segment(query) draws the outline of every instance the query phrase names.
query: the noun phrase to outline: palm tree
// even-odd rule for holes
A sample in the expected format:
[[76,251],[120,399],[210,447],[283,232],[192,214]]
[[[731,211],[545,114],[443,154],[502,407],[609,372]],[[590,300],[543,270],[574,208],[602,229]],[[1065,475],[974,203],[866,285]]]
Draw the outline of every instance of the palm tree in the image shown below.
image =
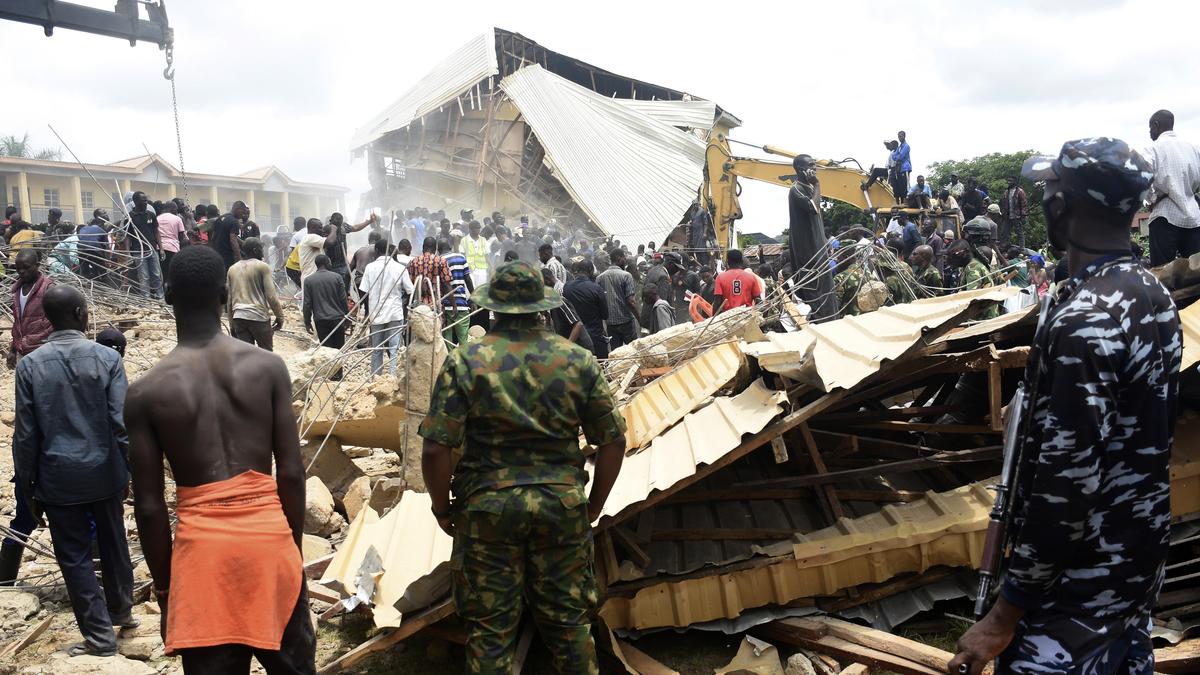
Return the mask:
[[58,161],[62,159],[62,149],[46,148],[35,150],[30,143],[29,134],[25,133],[20,139],[14,135],[0,136],[0,156],[5,156]]

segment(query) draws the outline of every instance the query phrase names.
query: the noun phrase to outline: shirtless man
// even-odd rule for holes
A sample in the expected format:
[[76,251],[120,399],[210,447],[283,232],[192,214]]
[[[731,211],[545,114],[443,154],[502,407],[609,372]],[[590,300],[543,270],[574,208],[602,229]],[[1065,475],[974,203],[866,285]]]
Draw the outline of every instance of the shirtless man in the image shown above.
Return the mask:
[[[221,257],[209,247],[187,247],[172,261],[167,298],[175,311],[178,346],[129,390],[125,412],[134,485],[135,515],[161,610],[166,653],[181,655],[185,673],[249,672],[251,654],[271,673],[315,673],[315,636],[309,619],[300,552],[305,502],[304,469],[299,453],[297,429],[291,408],[290,378],[281,358],[223,334],[220,324],[221,309],[226,300],[225,273]],[[169,463],[177,486],[177,527],[173,543],[164,492],[164,457]],[[271,479],[273,459],[277,480]]]

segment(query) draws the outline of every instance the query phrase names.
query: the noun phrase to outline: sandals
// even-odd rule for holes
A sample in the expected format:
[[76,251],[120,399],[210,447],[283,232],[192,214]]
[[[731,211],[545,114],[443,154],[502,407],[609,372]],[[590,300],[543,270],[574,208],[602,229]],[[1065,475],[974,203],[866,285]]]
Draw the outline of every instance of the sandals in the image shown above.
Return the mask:
[[140,619],[131,616],[131,617],[123,621],[114,623],[119,633],[121,630],[130,630],[138,628],[141,624]]
[[87,655],[103,657],[110,657],[118,654],[116,646],[110,649],[102,649],[90,644],[86,642],[80,642],[70,646],[67,650],[68,656],[73,657]]

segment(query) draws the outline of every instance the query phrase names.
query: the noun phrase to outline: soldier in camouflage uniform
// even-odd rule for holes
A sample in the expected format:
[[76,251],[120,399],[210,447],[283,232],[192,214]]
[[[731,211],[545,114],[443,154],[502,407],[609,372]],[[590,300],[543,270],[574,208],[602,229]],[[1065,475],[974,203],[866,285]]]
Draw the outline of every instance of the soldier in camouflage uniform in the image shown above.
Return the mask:
[[1182,339],[1178,314],[1168,291],[1130,255],[1129,222],[1150,188],[1152,167],[1122,141],[1103,137],[1066,142],[1058,158],[1034,157],[1026,163],[1023,176],[1046,183],[1044,204],[1049,238],[1056,247],[1068,249],[1072,277],[1056,290],[1055,301],[1035,339],[1027,367],[1026,382],[1036,373],[1013,508],[1014,520],[1006,570],[995,605],[959,642],[959,653],[947,667],[953,674],[964,664],[970,673],[979,673],[987,661],[999,655],[998,673],[1151,674],[1154,668],[1149,616],[1164,578],[1170,525],[1169,458],[1177,404]]
[[[519,622],[528,607],[559,673],[597,674],[598,666],[590,628],[597,599],[590,523],[598,517],[623,459],[625,425],[594,355],[539,325],[538,314],[562,305],[560,293],[544,285],[541,273],[528,263],[514,262],[499,268],[492,282],[475,290],[471,300],[498,315],[495,327],[480,341],[460,346],[448,355],[435,386],[429,411],[418,432],[425,440],[422,465],[434,512],[442,528],[455,537],[451,562],[456,613],[468,626],[467,673],[510,673]],[[589,442],[599,447],[590,499],[585,493],[585,457],[578,440],[581,426]],[[464,447],[463,456],[451,474],[451,448]]]
[[928,245],[921,245],[916,247],[910,257],[910,262],[912,266],[914,279],[918,285],[917,290],[918,296],[924,298],[939,295],[942,289],[942,277],[937,267],[933,264],[934,252],[932,247]]
[[[954,289],[947,289],[953,292],[985,288],[995,285],[996,281],[990,267],[977,256],[974,247],[965,240],[959,239],[952,243],[947,252],[946,258],[947,266],[961,269],[959,277],[959,287]],[[994,304],[981,313],[981,318],[986,319],[993,318],[999,315],[999,306]]]

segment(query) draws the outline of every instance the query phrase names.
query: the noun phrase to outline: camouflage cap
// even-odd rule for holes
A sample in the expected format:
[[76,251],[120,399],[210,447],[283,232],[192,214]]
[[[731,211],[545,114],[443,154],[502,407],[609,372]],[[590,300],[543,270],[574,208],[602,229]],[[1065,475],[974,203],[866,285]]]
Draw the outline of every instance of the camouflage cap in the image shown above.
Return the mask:
[[500,267],[491,281],[477,288],[472,295],[472,301],[479,306],[501,314],[525,314],[546,311],[563,305],[562,296],[553,288],[545,286],[541,272],[528,262],[516,261]]
[[1116,211],[1124,215],[1131,215],[1142,206],[1153,179],[1153,169],[1147,160],[1122,140],[1105,137],[1096,137],[1068,141],[1062,146],[1058,157],[1042,156],[1031,157],[1024,163],[1021,174],[1026,178],[1057,183],[1057,190],[1080,199],[1090,200],[1099,207]]

